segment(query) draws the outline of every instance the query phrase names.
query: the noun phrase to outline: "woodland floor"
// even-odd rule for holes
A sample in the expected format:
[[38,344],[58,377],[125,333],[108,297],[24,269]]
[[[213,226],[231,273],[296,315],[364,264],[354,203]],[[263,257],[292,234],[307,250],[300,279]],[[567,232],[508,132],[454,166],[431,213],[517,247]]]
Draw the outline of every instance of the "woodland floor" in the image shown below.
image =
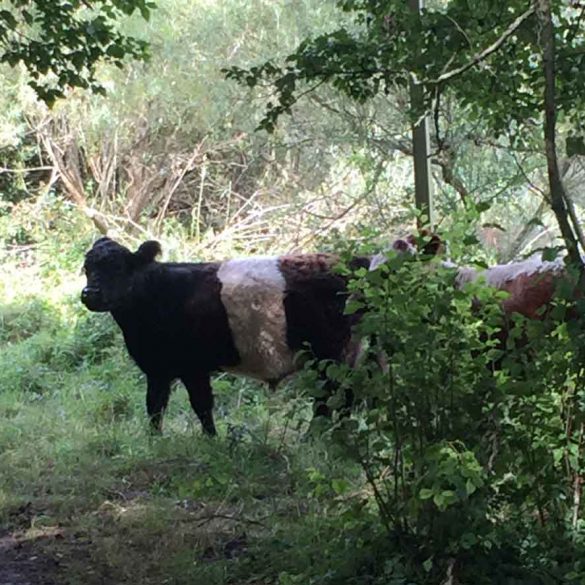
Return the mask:
[[22,531],[6,531],[0,534],[0,585],[56,585],[61,582],[58,578],[60,561],[46,552],[45,548],[41,543],[42,541],[57,538],[57,534],[47,535],[40,535],[34,540],[29,539]]

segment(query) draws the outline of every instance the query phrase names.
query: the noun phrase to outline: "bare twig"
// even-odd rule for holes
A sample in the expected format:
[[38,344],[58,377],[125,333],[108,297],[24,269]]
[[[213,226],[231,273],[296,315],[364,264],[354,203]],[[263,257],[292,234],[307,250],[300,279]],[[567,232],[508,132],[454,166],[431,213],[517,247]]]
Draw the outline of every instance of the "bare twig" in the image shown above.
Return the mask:
[[25,174],[31,172],[46,171],[54,169],[52,166],[41,166],[37,167],[18,169],[13,169],[5,167],[0,167],[0,174]]
[[448,561],[446,576],[444,580],[441,585],[454,585],[456,582],[455,573],[456,559],[451,557]]
[[197,146],[189,160],[185,165],[169,191],[156,220],[157,229],[159,230],[163,220],[165,218],[167,210],[173,195],[181,183],[187,172],[192,169],[192,167],[195,161],[201,154],[202,149],[205,142],[205,137]]
[[[581,500],[583,482],[583,478],[578,469],[574,470],[573,491],[573,504],[572,525],[575,530],[578,524]],[[583,454],[583,450],[585,434],[585,423],[581,423],[579,431],[579,436],[577,446],[577,452],[580,459]]]

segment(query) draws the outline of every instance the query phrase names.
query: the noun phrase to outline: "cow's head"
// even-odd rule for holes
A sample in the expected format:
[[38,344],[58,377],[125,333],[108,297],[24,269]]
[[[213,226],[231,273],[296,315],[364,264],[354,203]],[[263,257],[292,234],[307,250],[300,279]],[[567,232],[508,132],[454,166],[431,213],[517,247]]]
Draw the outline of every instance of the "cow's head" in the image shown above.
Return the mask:
[[126,295],[130,288],[133,275],[140,269],[152,262],[161,251],[160,243],[153,241],[146,241],[134,252],[105,236],[96,241],[85,257],[84,268],[88,283],[81,293],[81,300],[86,307],[92,311],[104,312],[114,310],[122,304]]
[[434,256],[442,254],[445,248],[444,244],[439,236],[425,229],[424,229],[417,235],[412,234],[403,239],[399,239],[393,242],[392,247],[395,251],[415,254],[421,254],[425,256]]

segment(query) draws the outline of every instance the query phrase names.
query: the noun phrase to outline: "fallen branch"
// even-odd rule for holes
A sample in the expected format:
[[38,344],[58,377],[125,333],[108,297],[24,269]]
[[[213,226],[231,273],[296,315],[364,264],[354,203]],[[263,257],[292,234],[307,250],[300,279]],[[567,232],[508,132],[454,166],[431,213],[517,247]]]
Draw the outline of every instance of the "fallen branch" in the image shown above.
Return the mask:
[[197,527],[200,527],[213,521],[217,519],[227,520],[235,522],[256,525],[266,528],[266,525],[262,521],[254,520],[249,518],[243,517],[232,516],[225,514],[218,513],[214,513],[198,519],[201,520],[197,523]]

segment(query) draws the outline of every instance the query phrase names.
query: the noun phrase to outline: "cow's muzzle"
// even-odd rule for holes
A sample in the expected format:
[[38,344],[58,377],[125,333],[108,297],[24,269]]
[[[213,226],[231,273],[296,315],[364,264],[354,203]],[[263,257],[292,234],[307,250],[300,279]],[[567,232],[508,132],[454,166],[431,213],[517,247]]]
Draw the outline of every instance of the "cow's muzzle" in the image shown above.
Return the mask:
[[104,302],[103,298],[98,288],[86,287],[81,291],[81,302],[91,311],[101,312],[108,311],[108,309]]

